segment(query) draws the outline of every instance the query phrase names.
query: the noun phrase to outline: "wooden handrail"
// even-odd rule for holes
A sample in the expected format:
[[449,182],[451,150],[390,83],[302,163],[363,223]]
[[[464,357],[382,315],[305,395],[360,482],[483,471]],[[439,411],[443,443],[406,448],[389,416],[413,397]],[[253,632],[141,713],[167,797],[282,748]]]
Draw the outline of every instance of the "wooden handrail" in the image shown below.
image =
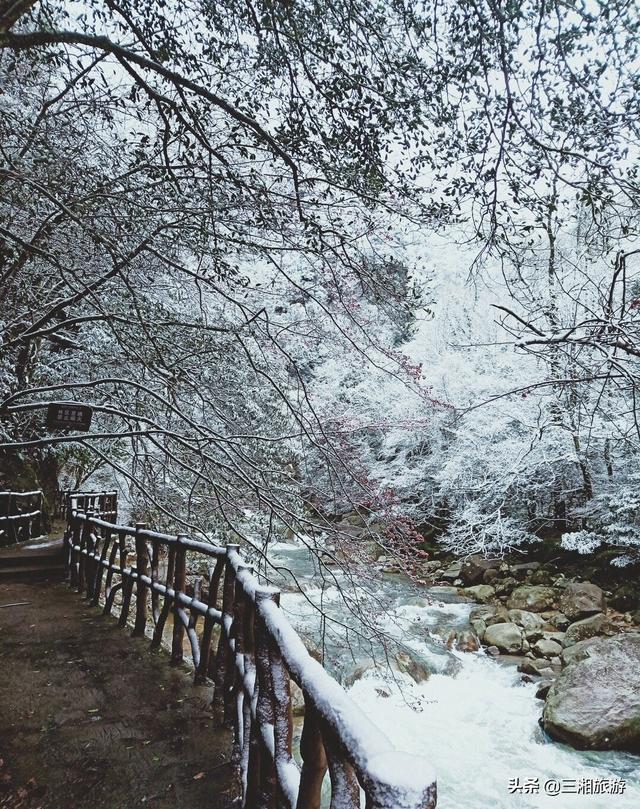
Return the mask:
[[116,490],[101,491],[61,490],[56,494],[55,513],[57,517],[66,520],[71,510],[92,511],[108,519],[112,522],[117,521],[117,499],[118,495]]
[[36,517],[41,515],[41,510],[40,509],[30,512],[25,512],[12,515],[8,515],[1,518],[0,519],[7,520],[22,520]]
[[[213,679],[213,712],[217,721],[234,727],[234,759],[240,767],[243,807],[265,806],[275,809],[319,809],[322,783],[328,769],[331,781],[332,807],[359,809],[364,794],[366,809],[433,809],[436,804],[436,781],[424,759],[395,751],[390,742],[319,663],[313,659],[280,608],[278,589],[262,586],[236,545],[216,546],[182,535],[169,535],[150,530],[145,525],[125,526],[74,508],[65,533],[71,585],[110,615],[119,603],[119,623],[125,626],[135,600],[134,636],[151,635],[152,648],[160,645],[169,615],[173,615],[171,663],[182,663],[185,638],[191,650],[197,684]],[[290,681],[301,687],[306,705],[300,748],[302,768],[295,761],[292,748],[293,728]],[[188,560],[193,554],[213,561],[206,581],[188,572]],[[214,654],[214,633],[219,638]]]
[[41,536],[45,520],[43,510],[44,499],[42,490],[37,490],[26,492],[0,492],[0,546],[13,545],[37,537]]

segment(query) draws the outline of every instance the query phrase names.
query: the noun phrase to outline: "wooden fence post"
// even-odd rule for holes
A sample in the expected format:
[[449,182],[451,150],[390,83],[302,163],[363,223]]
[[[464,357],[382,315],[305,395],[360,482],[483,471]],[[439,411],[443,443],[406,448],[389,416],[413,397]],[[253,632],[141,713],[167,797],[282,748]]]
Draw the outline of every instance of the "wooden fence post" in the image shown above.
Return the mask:
[[77,589],[78,593],[82,593],[84,591],[86,583],[86,556],[84,552],[88,547],[90,527],[89,520],[94,512],[88,511],[84,514],[84,518],[80,540],[80,547],[78,565],[78,576]]
[[94,589],[98,565],[97,559],[96,559],[99,537],[97,530],[88,520],[87,523],[88,530],[87,534],[85,571],[86,589],[86,599],[93,600]]
[[[7,541],[9,545],[16,544],[18,537],[18,533],[16,527],[16,520],[10,519],[7,522]],[[16,499],[14,494],[10,493],[7,502],[7,514],[10,516],[14,516],[16,509]]]
[[[97,605],[102,588],[103,568],[106,572],[104,613],[109,613],[118,593],[123,592],[119,625],[126,625],[134,587],[137,595],[133,636],[144,636],[150,607],[155,625],[151,647],[160,645],[166,620],[173,613],[171,664],[182,663],[185,634],[189,635],[197,682],[204,682],[208,674],[214,675],[213,714],[217,723],[233,723],[235,732],[232,762],[240,764],[244,809],[294,809],[320,809],[323,783],[328,769],[331,781],[331,808],[360,809],[362,795],[367,809],[435,809],[436,783],[422,759],[395,752],[383,737],[376,738],[364,724],[365,735],[359,740],[356,722],[341,720],[359,710],[325,673],[314,667],[279,609],[280,592],[276,588],[259,586],[251,567],[242,562],[237,544],[227,544],[226,553],[181,535],[177,537],[146,532],[144,522],[134,527],[117,526],[112,534],[108,520],[94,520],[90,504],[105,510],[111,507],[111,494],[85,494],[68,501],[78,511],[70,514],[64,537],[68,556],[71,585]],[[306,710],[300,746],[303,763],[299,776],[292,756],[293,725],[291,697],[291,678],[303,686]],[[187,597],[187,554],[190,549],[217,561],[209,571],[208,605],[202,604],[200,577],[195,580],[192,598]],[[166,585],[159,584],[159,560],[161,544],[168,549]],[[220,634],[213,668],[210,651],[214,626],[220,622]],[[135,538],[136,568],[126,568],[131,536]],[[224,574],[221,610],[216,598]],[[204,618],[203,636],[198,638],[199,618]],[[112,584],[114,574],[121,580]],[[114,564],[119,550],[119,565]]]
[[315,707],[305,692],[305,708],[304,721],[300,743],[300,753],[303,761],[296,809],[320,809],[322,786],[328,765],[318,718]]
[[244,807],[257,805],[260,780],[259,763],[259,730],[253,718],[252,711],[253,696],[256,692],[255,631],[255,603],[251,598],[246,597],[244,613],[245,676],[249,681],[253,680],[253,687],[251,697],[245,697],[243,708],[244,725],[243,730],[243,749],[241,755],[241,771],[244,788]]
[[175,593],[173,605],[173,628],[171,658],[171,665],[179,665],[183,660],[184,655],[183,650],[183,646],[185,627],[179,612],[180,606],[178,598],[179,594],[184,593],[186,582],[186,548],[181,544],[185,538],[182,534],[177,539],[175,563],[175,571],[173,587]]
[[230,636],[233,632],[233,618],[235,598],[235,571],[230,560],[230,554],[239,552],[239,544],[227,544],[226,548],[225,571],[223,594],[221,626],[216,655],[213,706],[214,721],[222,725],[230,719],[230,697],[228,690],[233,680],[232,666],[234,661],[230,645]]
[[[157,539],[153,539],[150,546],[147,544],[147,553],[149,558],[150,570],[150,577],[152,580],[152,584],[157,585],[159,582],[159,567],[160,545]],[[151,593],[151,613],[154,626],[157,624],[160,613],[160,594],[152,586]]]
[[121,580],[122,604],[118,625],[122,627],[126,626],[129,613],[133,586],[133,578],[125,572],[126,568],[128,555],[127,542],[127,532],[123,531],[118,533],[119,561],[119,568]]
[[254,624],[257,698],[256,707],[256,721],[258,732],[259,768],[260,776],[258,805],[267,809],[276,809],[277,791],[275,736],[274,732],[274,752],[267,749],[258,728],[270,725],[275,727],[275,706],[273,674],[271,666],[269,637],[260,614],[260,604],[264,601],[272,601],[279,605],[280,592],[269,588],[255,588],[255,601],[256,607]]
[[109,558],[106,578],[105,581],[105,602],[103,610],[103,615],[110,615],[112,610],[113,605],[112,586],[116,556],[119,549],[119,536],[117,535],[111,537],[113,543],[109,554]]
[[[325,728],[323,735],[325,750],[328,762],[331,784],[332,804],[335,796],[335,804],[343,809],[360,809],[360,788],[353,766],[346,760],[338,743],[327,733]],[[367,797],[367,807],[369,807],[368,795]]]
[[80,517],[76,514],[71,516],[70,546],[69,551],[70,585],[73,589],[77,589],[78,579],[78,552],[75,547],[80,545],[81,539],[82,523]]
[[[171,598],[165,593],[162,607],[156,623],[150,648],[155,649],[161,646],[165,624],[173,606]],[[175,575],[176,546],[173,543],[169,545],[168,551],[167,568],[165,580],[165,585],[167,589],[173,586]]]
[[[214,626],[214,619],[207,613],[204,620],[204,625],[201,643],[201,648],[200,663],[195,674],[195,684],[201,684],[205,683],[209,674],[211,654],[211,645]],[[220,579],[224,565],[224,559],[218,558],[214,567],[209,570],[208,596],[207,603],[209,608],[216,608],[217,593]]]
[[33,535],[37,537],[41,536],[44,517],[43,512],[44,504],[43,497],[43,493],[39,492],[36,499],[37,500],[36,507],[37,513],[33,521],[32,528]]
[[109,547],[112,537],[111,532],[107,530],[103,532],[103,543],[101,553],[99,558],[96,562],[96,567],[93,588],[93,596],[91,602],[93,606],[98,606],[101,592],[106,560],[109,551]]
[[[236,766],[241,762],[242,752],[244,744],[244,727],[245,723],[244,710],[244,694],[243,681],[245,670],[245,654],[246,650],[245,627],[245,609],[246,601],[241,587],[236,581],[236,590],[233,608],[234,648],[233,679],[231,685],[231,697],[235,704],[235,715],[232,760]],[[244,570],[252,572],[253,568],[247,565],[239,564],[236,570],[236,575]]]
[[[277,768],[282,764],[289,764],[292,759],[293,721],[292,703],[290,689],[290,675],[284,663],[280,649],[276,642],[270,636],[269,641],[269,655],[273,697],[274,719],[274,756]],[[284,805],[284,797],[279,783],[278,782],[277,799],[277,806]]]
[[[143,637],[145,633],[147,618],[147,594],[148,588],[147,584],[142,581],[142,577],[147,574],[148,565],[146,541],[141,533],[146,527],[146,523],[136,523],[135,530],[136,560],[137,581],[136,598],[136,614],[134,628],[132,634],[133,637]],[[103,504],[105,496],[103,495]]]

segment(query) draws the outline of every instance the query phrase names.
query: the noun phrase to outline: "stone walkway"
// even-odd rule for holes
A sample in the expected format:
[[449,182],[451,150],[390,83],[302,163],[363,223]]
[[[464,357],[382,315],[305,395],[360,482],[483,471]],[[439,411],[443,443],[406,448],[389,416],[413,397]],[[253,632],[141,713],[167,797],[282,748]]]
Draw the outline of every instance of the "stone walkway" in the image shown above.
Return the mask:
[[231,740],[229,732],[214,727],[210,711],[211,687],[193,687],[190,674],[169,666],[166,652],[150,652],[148,640],[130,638],[130,629],[118,628],[113,618],[106,618],[62,582],[0,582],[0,806],[7,809],[129,809],[133,807],[200,809],[230,809],[238,792],[230,760]]

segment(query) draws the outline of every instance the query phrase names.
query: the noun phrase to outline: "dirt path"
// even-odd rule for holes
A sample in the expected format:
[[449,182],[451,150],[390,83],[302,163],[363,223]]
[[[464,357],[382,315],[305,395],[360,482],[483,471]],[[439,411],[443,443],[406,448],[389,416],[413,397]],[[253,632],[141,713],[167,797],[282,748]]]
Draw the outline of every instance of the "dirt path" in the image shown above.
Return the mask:
[[42,808],[79,809],[116,809],[134,807],[201,809],[229,809],[237,792],[230,760],[230,733],[214,728],[209,707],[211,687],[194,687],[185,671],[170,667],[165,652],[151,653],[147,640],[130,638],[130,630],[120,628],[60,582],[1,582],[0,587],[0,806],[10,809]]

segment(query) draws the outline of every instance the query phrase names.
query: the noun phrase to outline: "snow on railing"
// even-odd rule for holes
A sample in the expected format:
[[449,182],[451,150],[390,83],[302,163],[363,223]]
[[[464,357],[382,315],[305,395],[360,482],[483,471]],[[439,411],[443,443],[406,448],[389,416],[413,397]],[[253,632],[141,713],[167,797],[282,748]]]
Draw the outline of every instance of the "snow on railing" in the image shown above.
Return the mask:
[[112,522],[116,522],[118,517],[117,510],[117,491],[86,492],[75,490],[62,490],[57,493],[54,511],[56,517],[67,520],[71,511],[78,510],[85,512],[90,511]]
[[[125,625],[135,600],[134,635],[143,636],[150,630],[152,647],[160,646],[170,614],[174,620],[171,632],[171,663],[183,662],[186,639],[194,663],[196,684],[213,680],[213,713],[217,721],[234,727],[234,759],[240,767],[243,807],[271,807],[275,809],[320,809],[321,789],[328,769],[331,787],[331,808],[359,809],[363,800],[367,809],[432,809],[436,804],[436,779],[424,759],[395,751],[389,740],[356,705],[342,687],[313,659],[279,607],[279,590],[261,585],[241,556],[237,545],[216,546],[185,536],[162,534],[139,523],[134,527],[119,525],[78,509],[74,495],[65,537],[72,586],[109,614],[119,607],[119,625]],[[294,759],[291,681],[295,682],[304,694],[305,712],[299,748],[302,767]],[[188,572],[187,555],[213,560],[206,581]]]
[[25,492],[0,492],[0,546],[12,545],[41,535],[44,521],[43,512],[43,493],[39,490]]

